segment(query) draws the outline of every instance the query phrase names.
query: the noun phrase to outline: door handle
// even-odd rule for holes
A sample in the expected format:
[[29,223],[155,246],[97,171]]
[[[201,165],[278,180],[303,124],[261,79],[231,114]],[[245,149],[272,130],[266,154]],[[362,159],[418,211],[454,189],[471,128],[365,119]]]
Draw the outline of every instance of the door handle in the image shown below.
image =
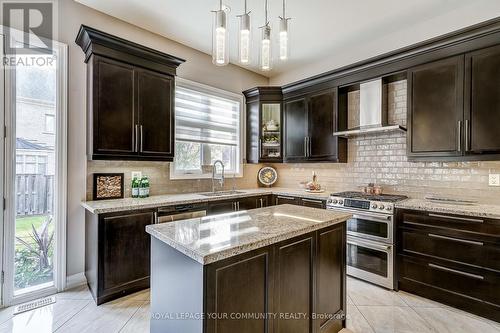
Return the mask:
[[469,120],[465,120],[465,150],[466,152],[470,151],[470,125]]
[[484,221],[480,219],[467,218],[451,216],[444,215],[438,214],[434,214],[430,213],[428,217],[444,218],[444,219],[457,220],[470,222],[479,223],[483,223]]
[[140,125],[140,152],[143,152],[143,127],[144,126]]
[[262,141],[263,140],[259,139],[259,143],[257,144],[259,144],[258,151],[259,158],[263,157],[262,156]]
[[264,207],[263,204],[263,200],[264,199],[260,198],[260,207],[263,208]]
[[311,147],[312,149],[311,139],[312,138],[308,137],[308,157],[312,156],[311,155]]
[[158,218],[158,212],[155,211],[154,214],[154,224],[158,224],[159,223]]
[[457,151],[460,152],[462,151],[462,121],[458,121],[457,130]]
[[315,200],[307,199],[303,198],[302,201],[312,203],[323,204],[323,201],[319,200]]
[[304,156],[307,157],[307,137],[304,137]]
[[138,130],[138,126],[136,123],[135,128],[135,137],[134,135],[135,142],[135,146],[134,151],[137,152],[138,152],[138,145],[139,139]]
[[429,233],[428,235],[429,237],[441,239],[448,240],[456,242],[468,244],[475,245],[483,246],[485,244],[482,242],[469,240],[451,237],[445,236]]

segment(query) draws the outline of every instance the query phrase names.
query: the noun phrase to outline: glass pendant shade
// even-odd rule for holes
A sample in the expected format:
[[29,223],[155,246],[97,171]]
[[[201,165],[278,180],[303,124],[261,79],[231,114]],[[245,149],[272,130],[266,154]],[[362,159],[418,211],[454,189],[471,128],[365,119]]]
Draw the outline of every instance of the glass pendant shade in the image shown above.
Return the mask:
[[260,60],[259,64],[262,71],[268,71],[272,69],[272,58],[271,37],[270,39],[271,33],[271,29],[269,25],[265,25],[262,29],[262,36],[260,48]]
[[290,19],[284,18],[280,18],[279,27],[280,27],[279,32],[279,57],[281,61],[285,61],[288,60],[290,51],[289,50],[289,31],[288,20]]
[[239,62],[242,64],[249,64],[251,60],[251,36],[250,15],[247,13],[239,16],[240,21],[239,22],[239,52],[238,50],[239,58]]
[[213,32],[212,61],[216,66],[223,66],[229,64],[228,40],[227,19],[227,15],[221,5],[221,10],[215,11],[214,20]]

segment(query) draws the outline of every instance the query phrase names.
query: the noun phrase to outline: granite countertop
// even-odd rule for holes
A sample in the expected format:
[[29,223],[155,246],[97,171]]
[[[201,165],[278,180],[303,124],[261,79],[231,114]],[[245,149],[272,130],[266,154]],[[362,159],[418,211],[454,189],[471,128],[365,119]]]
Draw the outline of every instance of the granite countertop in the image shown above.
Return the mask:
[[480,203],[467,205],[461,204],[439,203],[430,201],[426,199],[407,199],[396,204],[396,208],[417,210],[438,213],[442,213],[460,215],[479,217],[498,219],[500,219],[500,202],[499,205],[482,204]]
[[153,196],[146,198],[129,198],[109,200],[91,201],[82,202],[81,204],[85,209],[94,214],[98,214],[130,210],[154,208],[164,206],[193,203],[227,200],[247,197],[249,196],[268,195],[272,194],[279,195],[285,195],[321,200],[327,200],[330,193],[326,191],[321,193],[309,193],[302,189],[272,188],[259,188],[257,189],[237,189],[238,193],[229,195],[210,197],[205,196],[198,193],[173,194]]
[[345,221],[351,217],[349,213],[344,213],[286,204],[282,205],[217,215],[146,226],[146,231],[154,237],[183,253],[201,264],[208,264],[243,253],[295,237]]

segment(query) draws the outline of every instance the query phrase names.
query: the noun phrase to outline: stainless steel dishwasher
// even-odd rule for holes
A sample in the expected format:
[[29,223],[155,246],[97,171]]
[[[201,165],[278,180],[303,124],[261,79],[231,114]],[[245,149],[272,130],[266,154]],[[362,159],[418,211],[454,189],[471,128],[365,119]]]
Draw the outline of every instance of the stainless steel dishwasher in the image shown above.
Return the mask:
[[158,208],[156,214],[155,223],[163,223],[170,222],[187,219],[201,217],[206,216],[207,212],[207,203],[200,203],[198,204],[190,204],[178,205],[163,207]]

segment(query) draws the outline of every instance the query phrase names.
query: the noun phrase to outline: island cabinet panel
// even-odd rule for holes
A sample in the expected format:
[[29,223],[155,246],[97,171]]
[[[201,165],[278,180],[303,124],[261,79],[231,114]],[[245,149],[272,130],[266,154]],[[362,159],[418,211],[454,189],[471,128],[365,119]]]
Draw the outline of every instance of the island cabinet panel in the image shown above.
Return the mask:
[[275,295],[274,297],[276,301],[273,313],[298,315],[298,318],[290,318],[278,316],[275,321],[274,330],[275,333],[293,333],[312,332],[313,276],[314,238],[312,234],[308,237],[280,245],[276,249]]
[[206,322],[206,333],[265,333],[269,331],[269,321],[264,318],[232,318],[231,315],[262,314],[268,313],[270,307],[269,303],[272,299],[268,294],[272,289],[272,272],[270,256],[270,249],[264,249],[250,254],[238,257],[233,260],[227,260],[220,264],[217,263],[208,267],[206,272],[207,286],[211,286],[207,290],[207,313],[220,313],[217,318],[209,318]]
[[493,47],[466,54],[466,62],[465,127],[465,135],[466,153],[471,155],[484,154],[482,155],[496,154],[500,154],[500,122],[497,120],[500,119],[500,46]]
[[140,211],[122,212],[97,215],[86,212],[86,264],[85,273],[91,293],[98,305],[111,300],[149,287],[150,267],[150,238],[145,229],[146,225],[154,224],[154,210],[142,210]]
[[345,312],[346,307],[345,298],[346,282],[344,273],[345,269],[345,247],[340,247],[337,245],[345,243],[345,229],[340,227],[325,231],[318,232],[317,245],[316,278],[317,284],[316,293],[316,307],[315,311],[318,315],[315,324],[319,332],[324,333],[337,332],[343,328],[342,316]]
[[408,113],[409,131],[407,136],[409,157],[446,157],[461,156],[463,151],[463,135],[462,131],[463,109],[464,67],[464,57],[461,55],[412,68],[408,72]]
[[498,321],[500,320],[500,264],[500,220],[480,217],[455,215],[408,210],[397,210],[397,276],[398,288],[431,299]]

